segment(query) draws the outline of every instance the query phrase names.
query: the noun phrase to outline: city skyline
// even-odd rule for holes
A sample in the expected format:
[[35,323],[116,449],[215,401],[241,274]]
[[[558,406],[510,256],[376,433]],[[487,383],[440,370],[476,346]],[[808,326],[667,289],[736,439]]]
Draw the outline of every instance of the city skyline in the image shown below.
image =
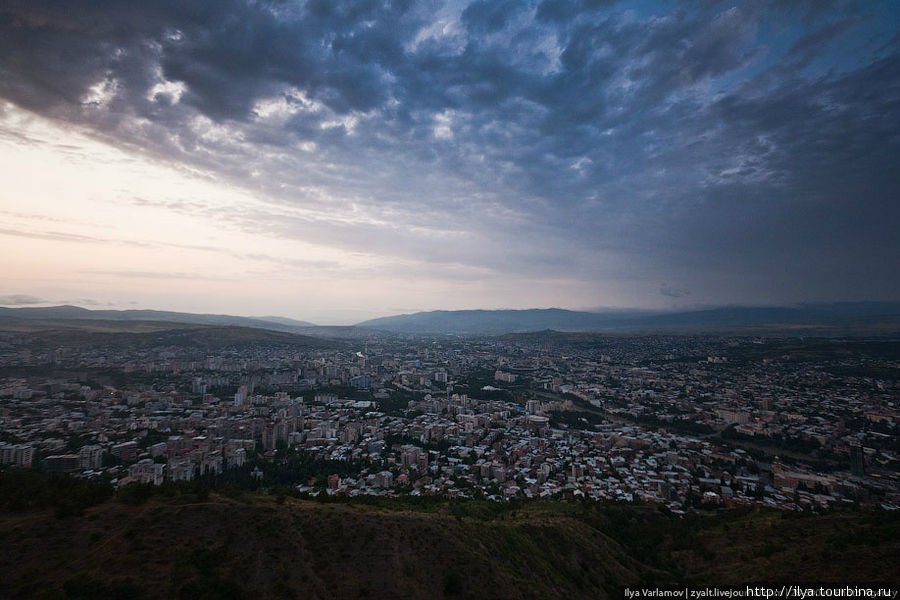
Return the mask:
[[9,2],[0,23],[0,156],[10,175],[0,197],[1,306],[58,304],[248,315],[281,315],[329,325],[421,310],[532,307],[680,309],[718,305],[784,305],[808,301],[898,300],[900,125],[899,9],[895,3],[808,2],[681,5],[665,2],[244,3],[236,0],[223,3],[160,3],[137,7],[113,3]]

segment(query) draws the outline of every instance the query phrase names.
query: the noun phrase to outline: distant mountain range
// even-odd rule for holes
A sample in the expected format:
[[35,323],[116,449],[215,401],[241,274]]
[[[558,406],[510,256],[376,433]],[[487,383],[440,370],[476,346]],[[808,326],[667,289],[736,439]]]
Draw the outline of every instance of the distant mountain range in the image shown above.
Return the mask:
[[0,308],[0,318],[27,320],[50,320],[61,323],[78,321],[137,322],[162,322],[214,326],[234,326],[270,330],[333,339],[350,339],[367,337],[377,333],[388,334],[491,335],[551,330],[564,332],[635,333],[669,332],[674,333],[700,332],[719,333],[792,333],[800,335],[851,335],[900,334],[900,302],[845,302],[806,304],[788,307],[728,307],[676,312],[657,312],[634,310],[612,310],[592,312],[557,309],[431,311],[372,319],[350,326],[317,326],[307,322],[276,316],[254,317],[147,310],[91,310],[74,306],[12,308]]
[[299,328],[315,327],[312,323],[281,317],[247,317],[213,314],[200,314],[151,310],[92,310],[70,305],[47,307],[0,308],[0,316],[31,319],[73,319],[129,321],[162,321],[176,323],[187,323],[205,325],[249,327],[296,333]]
[[418,334],[489,335],[546,330],[569,331],[589,331],[619,333],[636,333],[660,331],[730,331],[734,330],[785,331],[813,334],[835,334],[855,332],[900,332],[900,302],[853,302],[808,304],[791,307],[727,307],[681,312],[612,311],[604,312],[588,312],[557,309],[433,311],[368,320],[356,326],[399,333]]

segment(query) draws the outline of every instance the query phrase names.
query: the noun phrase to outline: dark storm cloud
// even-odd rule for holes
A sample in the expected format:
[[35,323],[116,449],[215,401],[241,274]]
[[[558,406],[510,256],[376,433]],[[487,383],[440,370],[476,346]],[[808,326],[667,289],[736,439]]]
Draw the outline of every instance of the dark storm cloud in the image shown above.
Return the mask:
[[576,18],[580,15],[590,11],[599,9],[616,3],[619,0],[543,0],[537,4],[536,17],[540,21],[547,21],[561,24]]
[[466,265],[505,273],[601,280],[627,273],[665,296],[683,290],[657,283],[668,277],[686,282],[697,300],[735,300],[751,292],[755,301],[803,298],[803,290],[822,299],[854,296],[895,297],[900,293],[896,272],[900,146],[900,73],[897,36],[888,24],[899,12],[891,2],[710,2],[680,5],[581,0],[438,2],[219,2],[7,2],[0,16],[0,95],[25,108],[95,129],[100,136],[215,172],[270,199],[267,210],[173,205],[172,210],[199,211],[251,230],[409,259]]
[[510,17],[515,15],[526,4],[519,0],[475,0],[462,11],[462,21],[470,31],[477,33],[494,32],[504,28],[508,24]]

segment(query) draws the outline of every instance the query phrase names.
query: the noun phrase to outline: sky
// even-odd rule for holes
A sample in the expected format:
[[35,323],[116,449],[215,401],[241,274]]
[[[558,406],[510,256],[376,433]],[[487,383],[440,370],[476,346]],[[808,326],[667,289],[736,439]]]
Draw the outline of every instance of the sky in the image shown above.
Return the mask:
[[563,307],[676,309],[722,305],[778,305],[817,301],[900,300],[900,3],[892,0],[651,1],[617,2],[611,0],[339,1],[160,0],[155,2],[6,0],[0,8],[0,272],[0,306],[61,305],[294,317],[322,324],[347,324],[378,316],[436,309]]

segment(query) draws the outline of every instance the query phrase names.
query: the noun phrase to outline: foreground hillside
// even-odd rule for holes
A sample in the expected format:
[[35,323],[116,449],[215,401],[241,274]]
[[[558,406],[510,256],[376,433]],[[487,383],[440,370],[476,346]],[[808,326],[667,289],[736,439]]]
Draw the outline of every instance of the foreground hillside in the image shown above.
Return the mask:
[[746,584],[752,582],[900,582],[894,566],[900,551],[900,516],[886,513],[839,513],[817,516],[761,511],[677,518],[650,506],[536,503],[515,506],[475,502],[383,500],[326,503],[237,492],[227,495],[203,492],[152,498],[138,505],[112,499],[80,511],[36,508],[0,512],[0,597],[27,598],[575,598],[621,597],[621,587],[639,584]]

